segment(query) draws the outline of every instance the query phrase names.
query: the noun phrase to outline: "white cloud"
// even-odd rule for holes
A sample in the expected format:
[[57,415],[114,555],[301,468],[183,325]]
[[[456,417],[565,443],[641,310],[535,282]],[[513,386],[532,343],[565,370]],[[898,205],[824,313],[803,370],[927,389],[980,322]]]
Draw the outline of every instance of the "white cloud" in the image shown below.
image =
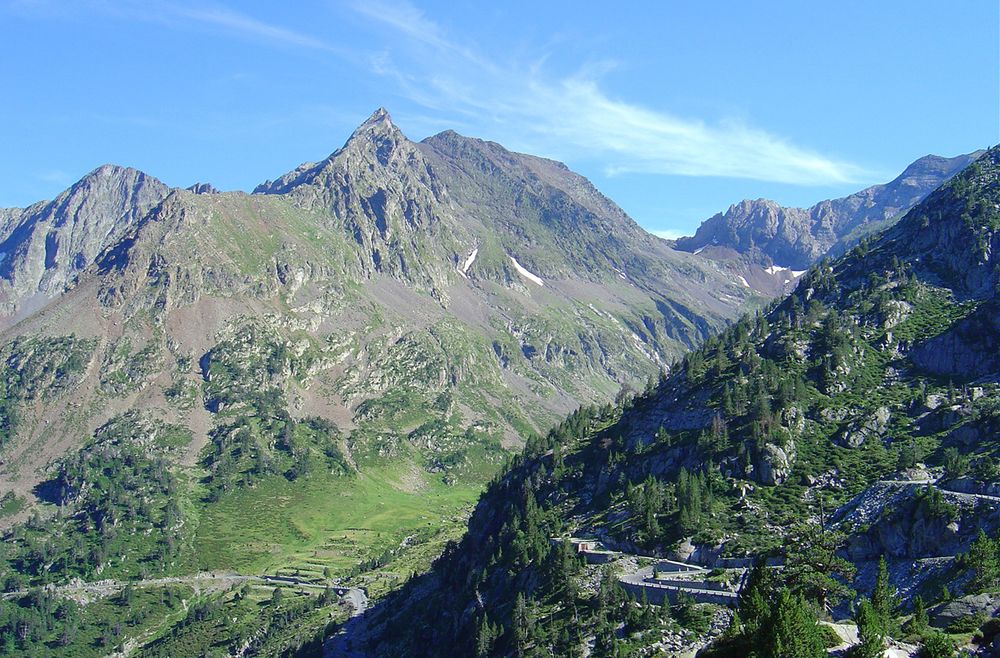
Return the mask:
[[263,21],[243,13],[218,5],[207,6],[189,1],[179,2],[156,0],[78,0],[72,3],[61,2],[57,0],[10,0],[0,8],[21,14],[49,18],[77,18],[96,15],[128,20],[157,23],[172,27],[205,26],[260,43],[328,52],[348,56],[348,52],[327,41],[309,34]]
[[491,121],[501,133],[505,126],[515,126],[521,135],[530,132],[530,148],[565,159],[583,158],[604,161],[606,174],[639,173],[729,177],[802,185],[823,185],[862,182],[868,173],[858,167],[793,144],[783,138],[738,121],[728,120],[711,124],[610,96],[597,81],[614,67],[593,63],[571,77],[553,78],[545,74],[542,63],[497,62],[453,42],[441,27],[407,2],[382,0],[354,6],[357,12],[396,35],[396,50],[419,49],[421,57],[403,56],[399,65],[388,50],[381,52],[370,62],[375,72],[395,81],[404,95],[427,108]]

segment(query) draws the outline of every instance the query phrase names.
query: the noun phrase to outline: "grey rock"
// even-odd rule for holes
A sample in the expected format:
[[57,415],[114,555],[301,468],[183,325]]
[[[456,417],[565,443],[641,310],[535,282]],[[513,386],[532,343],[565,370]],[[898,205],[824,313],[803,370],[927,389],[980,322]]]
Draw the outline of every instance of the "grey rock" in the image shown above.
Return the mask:
[[217,194],[221,192],[209,183],[196,183],[184,189],[197,194]]
[[866,441],[881,437],[885,433],[891,414],[889,409],[883,406],[878,408],[872,413],[851,422],[839,435],[838,442],[847,447],[856,448],[860,446]]
[[37,306],[63,292],[81,272],[94,263],[100,254],[114,243],[170,193],[170,187],[138,170],[105,164],[91,172],[51,202],[41,202],[16,213],[9,213],[1,234],[0,253],[5,254],[0,261],[0,314],[13,314],[28,301]]
[[936,627],[942,628],[959,619],[980,614],[992,617],[1000,613],[1000,596],[993,594],[980,594],[965,596],[956,600],[943,603],[933,607],[929,611],[931,624]]
[[[940,335],[915,345],[911,351],[911,357],[918,366],[937,375],[968,378],[980,377],[1000,371],[1000,301],[994,299],[984,303],[971,314]],[[1000,232],[994,235],[993,239],[1000,247]],[[978,287],[990,284],[972,284]]]
[[794,443],[790,443],[785,449],[771,443],[766,443],[753,463],[753,470],[751,478],[763,484],[772,485],[783,483],[789,476],[795,461],[796,455]]

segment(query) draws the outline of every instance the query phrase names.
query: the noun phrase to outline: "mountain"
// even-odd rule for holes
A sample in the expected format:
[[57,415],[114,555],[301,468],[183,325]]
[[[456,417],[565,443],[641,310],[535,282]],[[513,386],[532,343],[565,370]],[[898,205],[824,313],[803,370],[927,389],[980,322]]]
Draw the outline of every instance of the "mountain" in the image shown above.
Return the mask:
[[102,250],[119,239],[131,227],[167,196],[169,188],[161,182],[135,169],[105,165],[94,170],[51,202],[41,202],[27,208],[0,210],[0,314],[11,315],[23,309],[29,312],[38,308],[57,295],[88,267]]
[[994,147],[918,204],[891,228],[860,243],[841,258],[812,267],[792,294],[759,313],[745,316],[684,358],[682,365],[632,398],[601,406],[584,406],[526,449],[483,493],[461,541],[449,547],[430,570],[346,626],[327,645],[330,655],[662,655],[737,656],[756,655],[823,656],[825,647],[858,645],[852,610],[868,655],[880,655],[889,640],[905,655],[915,655],[918,643],[945,656],[955,640],[986,656],[997,633],[1000,539],[1000,441],[1000,360],[996,359],[1000,325],[1000,147]]
[[840,256],[863,236],[883,229],[908,211],[934,190],[983,153],[977,152],[951,158],[929,155],[916,160],[891,182],[870,187],[843,198],[820,202],[807,209],[784,207],[765,199],[742,201],[704,221],[693,236],[678,239],[675,244],[678,249],[692,252],[711,247],[735,250],[739,253],[756,252],[778,266],[794,270],[804,270],[825,256]]
[[[260,185],[254,193],[219,192],[206,183],[175,190],[138,171],[102,166],[50,203],[2,212],[4,310],[0,326],[0,526],[6,529],[0,580],[11,595],[0,604],[0,639],[26,654],[61,645],[90,656],[142,641],[145,655],[197,655],[213,644],[267,655],[294,649],[347,610],[331,585],[358,601],[396,588],[456,537],[483,485],[528,437],[543,431],[582,402],[602,404],[647,385],[682,354],[764,299],[738,280],[737,269],[681,252],[647,233],[584,179],[560,164],[448,132],[414,143],[379,109],[328,157]],[[100,601],[54,614],[64,595],[78,601]]]

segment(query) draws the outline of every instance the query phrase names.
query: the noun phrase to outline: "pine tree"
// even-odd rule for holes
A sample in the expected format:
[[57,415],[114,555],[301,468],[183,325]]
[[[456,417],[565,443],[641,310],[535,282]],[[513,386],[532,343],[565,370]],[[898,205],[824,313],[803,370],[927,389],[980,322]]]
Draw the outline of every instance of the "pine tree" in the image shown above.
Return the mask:
[[875,585],[871,597],[871,603],[880,622],[887,635],[893,635],[896,629],[894,612],[899,603],[898,599],[890,585],[886,561],[882,556],[879,562]]
[[786,581],[793,592],[800,593],[809,600],[815,602],[821,610],[845,597],[852,596],[854,592],[842,582],[851,578],[855,571],[854,566],[837,555],[837,551],[844,542],[844,536],[840,533],[830,531],[815,525],[803,525],[793,530],[786,545],[786,562],[784,572]]
[[826,655],[823,641],[818,628],[815,614],[802,597],[792,594],[787,588],[783,588],[778,595],[769,624],[762,629],[760,641],[755,647],[755,655],[761,658],[822,658]]
[[886,629],[880,616],[875,607],[869,599],[863,598],[860,603],[855,614],[855,621],[857,625],[860,643],[854,647],[852,655],[856,658],[880,658],[885,648],[886,640]]
[[758,560],[748,574],[740,591],[738,601],[738,611],[742,624],[743,634],[752,642],[756,640],[762,628],[767,626],[771,608],[771,603],[768,598],[773,588],[773,582],[763,560]]
[[969,550],[965,557],[965,561],[974,572],[973,578],[970,584],[970,588],[980,591],[993,587],[1000,578],[1000,564],[998,546],[997,542],[989,538],[981,528],[977,537],[970,546]]
[[922,596],[918,594],[913,598],[913,614],[910,621],[908,630],[912,633],[917,634],[923,634],[926,630],[929,624],[929,619]]
[[495,631],[489,622],[487,617],[484,615],[480,622],[476,639],[476,654],[477,658],[488,658],[492,655],[493,647],[496,637]]
[[511,614],[512,634],[515,647],[515,655],[519,657],[524,656],[530,632],[529,621],[527,606],[524,596],[520,591],[516,596],[514,606]]

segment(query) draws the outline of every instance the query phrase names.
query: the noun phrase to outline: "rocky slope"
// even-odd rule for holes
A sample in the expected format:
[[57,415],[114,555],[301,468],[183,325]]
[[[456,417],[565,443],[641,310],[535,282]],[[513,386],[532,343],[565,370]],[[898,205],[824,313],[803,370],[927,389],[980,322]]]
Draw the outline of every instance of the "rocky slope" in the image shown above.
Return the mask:
[[676,243],[678,249],[694,252],[709,247],[729,248],[739,253],[752,253],[757,257],[792,270],[804,270],[825,256],[840,256],[865,235],[884,229],[980,155],[982,151],[950,158],[929,155],[916,160],[891,182],[870,187],[844,198],[822,201],[809,208],[784,207],[766,199],[744,200],[703,222],[694,236],[679,239]]
[[[483,495],[462,541],[442,556],[433,569],[348,629],[356,647],[370,655],[443,656],[442,647],[466,655],[579,654],[587,646],[599,655],[654,655],[674,627],[645,604],[616,604],[612,587],[588,587],[578,565],[553,536],[591,536],[626,552],[697,560],[710,566],[743,565],[765,556],[785,565],[778,582],[817,607],[844,616],[856,592],[871,592],[879,556],[887,558],[892,586],[901,596],[901,612],[909,611],[918,593],[926,604],[941,600],[943,584],[952,596],[999,584],[1000,576],[961,554],[991,552],[976,536],[1000,534],[997,422],[1000,417],[1000,368],[990,354],[996,341],[995,308],[1000,286],[1000,147],[991,149],[876,238],[864,240],[843,258],[810,269],[794,293],[759,315],[747,316],[684,358],[683,366],[643,393],[616,406],[583,409],[527,449]],[[689,603],[682,603],[671,613],[690,629],[699,626]],[[736,627],[719,650],[746,636]]]

